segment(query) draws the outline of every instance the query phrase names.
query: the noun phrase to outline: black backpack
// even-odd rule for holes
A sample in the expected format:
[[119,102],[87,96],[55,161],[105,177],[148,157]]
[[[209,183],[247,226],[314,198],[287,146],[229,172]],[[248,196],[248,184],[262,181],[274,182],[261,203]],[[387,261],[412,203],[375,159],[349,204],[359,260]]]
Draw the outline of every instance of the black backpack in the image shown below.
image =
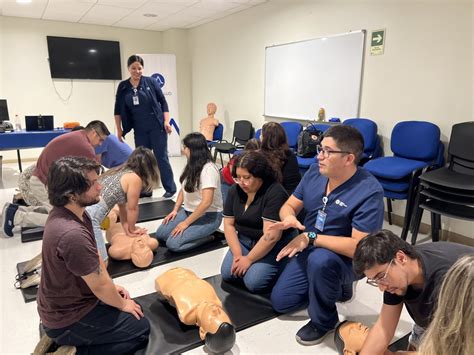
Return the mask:
[[297,155],[301,157],[308,158],[313,157],[317,155],[317,147],[320,143],[322,139],[323,133],[322,131],[316,128],[313,124],[310,124],[304,128],[301,132],[298,137],[297,144]]

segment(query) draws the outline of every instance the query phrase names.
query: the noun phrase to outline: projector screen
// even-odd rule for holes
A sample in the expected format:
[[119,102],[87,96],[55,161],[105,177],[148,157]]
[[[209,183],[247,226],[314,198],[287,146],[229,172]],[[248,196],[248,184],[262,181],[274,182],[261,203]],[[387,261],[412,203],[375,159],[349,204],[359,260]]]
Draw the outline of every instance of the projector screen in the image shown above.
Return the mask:
[[307,120],[316,118],[320,108],[324,108],[326,112],[326,118],[337,117],[343,119],[353,117],[358,117],[364,52],[365,30],[321,38],[266,47],[265,74],[265,91],[264,116]]

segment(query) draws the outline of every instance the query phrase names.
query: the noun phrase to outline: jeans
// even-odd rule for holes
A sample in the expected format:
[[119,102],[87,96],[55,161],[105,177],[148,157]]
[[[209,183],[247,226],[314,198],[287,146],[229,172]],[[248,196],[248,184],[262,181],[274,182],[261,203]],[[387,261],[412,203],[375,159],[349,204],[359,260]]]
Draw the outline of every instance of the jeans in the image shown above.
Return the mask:
[[105,202],[101,199],[99,203],[86,207],[86,210],[91,218],[96,242],[98,251],[104,262],[108,260],[108,256],[106,248],[106,244],[103,233],[100,227],[101,223],[110,211],[108,207]]
[[177,189],[174,181],[173,172],[169,160],[167,147],[168,135],[164,129],[157,128],[146,132],[138,132],[135,130],[134,138],[135,138],[135,147],[143,146],[152,150],[157,161],[161,177],[161,181],[165,191],[174,194]]
[[[283,236],[265,256],[251,265],[243,277],[238,277],[231,274],[231,269],[234,258],[230,248],[221,264],[221,274],[223,280],[232,282],[243,283],[248,290],[252,293],[261,293],[267,291],[271,288],[288,261],[286,258],[278,262],[276,261],[276,257],[280,250],[290,242],[294,235],[295,234],[288,234],[290,235]],[[246,256],[255,245],[257,240],[248,237],[241,234],[238,237],[243,257]]]
[[228,194],[228,191],[232,185],[227,184],[224,180],[225,179],[221,178],[221,187],[222,197],[224,205]]
[[357,279],[352,269],[352,259],[335,253],[327,249],[310,247],[291,259],[277,281],[272,291],[271,298],[273,307],[277,312],[286,313],[308,306],[308,312],[313,324],[321,331],[328,331],[334,328],[338,321],[336,302],[342,299],[342,286],[351,283]]
[[207,212],[192,224],[179,235],[175,237],[170,236],[176,226],[187,218],[191,213],[184,210],[182,207],[178,212],[174,220],[160,226],[156,232],[156,236],[159,241],[165,242],[168,249],[175,252],[183,252],[197,247],[214,239],[212,235],[220,226],[222,219],[222,212]]
[[143,317],[139,320],[129,313],[123,312],[114,307],[99,302],[99,304],[89,313],[77,322],[69,326],[58,329],[51,329],[44,326],[45,331],[48,336],[59,345],[71,345],[76,346],[77,350],[76,354],[96,354],[100,355],[109,354],[130,354],[137,350],[146,346],[150,330],[150,325],[147,319]]

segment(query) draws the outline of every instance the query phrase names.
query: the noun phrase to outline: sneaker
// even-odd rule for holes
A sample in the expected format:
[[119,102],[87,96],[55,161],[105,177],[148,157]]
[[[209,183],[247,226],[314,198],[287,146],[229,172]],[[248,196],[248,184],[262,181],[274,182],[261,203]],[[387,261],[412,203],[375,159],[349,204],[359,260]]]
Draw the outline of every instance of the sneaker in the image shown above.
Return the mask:
[[322,331],[320,330],[310,321],[298,331],[296,335],[296,340],[299,344],[307,346],[315,345],[321,343],[326,335],[334,330]]
[[172,198],[175,194],[175,192],[165,192],[163,196],[163,198],[167,198],[166,199]]
[[51,353],[47,353],[47,355],[51,354],[54,355],[75,355],[76,353],[76,348],[75,346],[67,345],[62,345],[55,351]]
[[354,282],[347,284],[342,285],[342,295],[340,301],[339,299],[339,303],[348,303],[352,302],[355,298],[356,290],[356,288],[358,281],[354,281]]
[[33,355],[41,355],[46,354],[51,347],[53,343],[53,340],[50,338],[45,334],[44,334],[36,346],[33,352]]
[[6,203],[4,206],[2,216],[1,234],[2,233],[4,237],[13,237],[14,219],[15,214],[18,209],[18,205],[10,203]]

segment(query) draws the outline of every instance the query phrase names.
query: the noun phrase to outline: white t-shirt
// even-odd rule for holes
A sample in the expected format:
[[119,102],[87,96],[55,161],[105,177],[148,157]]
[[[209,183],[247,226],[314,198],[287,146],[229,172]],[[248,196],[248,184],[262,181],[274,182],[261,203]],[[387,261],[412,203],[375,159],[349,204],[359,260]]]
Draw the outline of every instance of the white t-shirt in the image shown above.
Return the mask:
[[200,177],[199,189],[191,193],[184,191],[185,179],[181,185],[184,198],[184,209],[189,212],[194,212],[202,200],[202,190],[208,188],[214,188],[214,192],[212,204],[209,207],[206,212],[222,212],[223,208],[222,194],[220,184],[221,184],[219,171],[214,163],[208,162],[203,167]]

